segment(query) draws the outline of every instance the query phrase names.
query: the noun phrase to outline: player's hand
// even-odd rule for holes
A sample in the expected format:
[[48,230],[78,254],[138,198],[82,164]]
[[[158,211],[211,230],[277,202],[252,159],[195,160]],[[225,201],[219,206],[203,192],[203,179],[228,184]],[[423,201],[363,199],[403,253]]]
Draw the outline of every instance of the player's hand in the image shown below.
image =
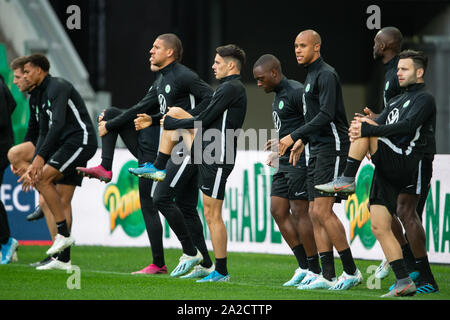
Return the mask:
[[367,117],[372,120],[376,119],[378,116],[378,114],[375,114],[370,108],[366,107],[365,106],[364,110],[363,110]]
[[278,153],[276,152],[271,152],[268,156],[266,161],[266,165],[271,166],[269,167],[277,168],[278,166],[279,160]]
[[97,122],[100,123],[102,121],[103,121],[105,111],[107,110],[105,109],[102,110],[102,111],[98,116]]
[[167,115],[166,113],[165,116],[164,114],[160,121],[160,124],[161,128],[164,128],[164,120]]
[[359,113],[355,113],[354,116],[353,120],[355,120],[359,118],[366,117],[367,115]]
[[360,138],[361,138],[361,123],[365,121],[362,121],[362,119],[367,119],[365,118],[359,118],[361,119],[353,120],[351,123],[351,124],[349,128],[349,133],[348,133],[350,140],[350,142],[353,142]]
[[300,139],[298,139],[295,143],[291,150],[289,161],[290,164],[291,162],[293,166],[295,166],[300,158],[301,154],[303,151],[305,146],[304,145],[302,140]]
[[15,175],[20,177],[21,176],[25,173],[26,169],[24,168],[17,169],[11,164],[10,166],[11,172]]
[[28,167],[29,175],[33,183],[34,184],[39,181],[42,175],[43,168],[45,164],[45,160],[40,155],[36,155],[29,168]]
[[26,172],[19,180],[23,181],[22,182],[22,190],[25,192],[29,192],[33,190],[34,188],[34,184],[28,172]]
[[144,129],[148,127],[152,124],[152,117],[144,113],[145,114],[137,114],[137,118],[134,121],[136,131],[138,131]]
[[288,135],[286,136],[280,140],[278,148],[278,152],[280,157],[284,155],[288,147],[289,148],[293,143],[294,145],[294,142],[290,135]]
[[369,124],[374,126],[378,126],[378,123],[377,123],[373,120],[367,117],[363,117],[365,118],[361,118],[360,121],[361,122],[365,122]]
[[271,139],[266,142],[264,147],[264,151],[272,151],[276,152],[278,149],[279,144],[279,140],[277,139]]
[[27,193],[28,192],[32,191],[34,189],[34,185],[29,175],[26,173],[21,177],[22,185],[22,190]]
[[108,122],[104,121],[100,121],[98,124],[98,132],[100,137],[101,137],[105,136],[108,132],[108,130],[106,128],[106,123]]
[[26,170],[22,173],[17,181],[18,183],[22,183],[22,190],[26,192],[32,190],[33,186],[30,174],[29,175],[29,171],[31,166],[30,164]]

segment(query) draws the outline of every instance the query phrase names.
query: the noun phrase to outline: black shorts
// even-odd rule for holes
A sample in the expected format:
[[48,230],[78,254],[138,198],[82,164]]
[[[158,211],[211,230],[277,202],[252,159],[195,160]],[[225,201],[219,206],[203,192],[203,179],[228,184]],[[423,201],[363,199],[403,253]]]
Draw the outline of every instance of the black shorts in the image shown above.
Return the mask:
[[226,182],[228,177],[231,173],[235,165],[210,165],[203,163],[198,165],[199,175],[199,187],[202,192],[208,196],[217,199],[222,200],[224,199]]
[[[278,170],[272,177],[271,196],[275,196],[292,200],[308,200],[307,183],[306,174],[307,176],[307,169],[305,160],[303,156],[300,160],[299,164],[294,167],[290,164],[280,163]],[[280,162],[282,161],[280,158]]]
[[423,159],[419,162],[417,174],[415,176],[417,177],[414,182],[402,189],[400,193],[413,194],[419,195],[419,201],[417,207],[417,212],[420,218],[422,217],[423,211],[430,188],[430,184],[433,172],[433,165],[434,155],[425,155]]
[[315,185],[324,184],[334,180],[336,178],[341,175],[345,168],[346,164],[347,155],[345,154],[338,155],[334,154],[319,153],[319,154],[310,157],[308,162],[307,173],[307,189],[309,201],[314,201],[315,198],[324,197],[336,197],[335,203],[339,203],[343,200],[345,200],[349,197],[334,193],[325,193],[315,189]]
[[372,157],[372,161],[375,166],[372,183],[369,201],[371,205],[385,205],[392,215],[396,215],[397,205],[397,197],[406,186],[413,184],[417,181],[417,172],[420,159],[413,154],[407,155],[396,152],[381,140],[379,138],[378,143],[378,149]]
[[47,162],[47,164],[53,167],[62,173],[64,177],[55,182],[58,184],[63,184],[81,186],[82,175],[78,175],[75,169],[77,167],[86,167],[87,163],[94,155],[97,150],[97,146],[93,146],[89,145],[81,146],[70,143],[65,143],[60,146]]

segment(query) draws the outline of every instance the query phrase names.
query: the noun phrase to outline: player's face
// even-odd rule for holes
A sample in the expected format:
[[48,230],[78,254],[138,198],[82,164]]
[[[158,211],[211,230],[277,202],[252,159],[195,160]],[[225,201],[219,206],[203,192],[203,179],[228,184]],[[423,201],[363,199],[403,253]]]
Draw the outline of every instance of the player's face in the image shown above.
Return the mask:
[[266,93],[272,92],[275,86],[273,82],[273,78],[271,70],[265,70],[263,66],[259,66],[255,68],[254,67],[253,72],[254,78],[256,81],[258,87],[263,89]]
[[217,53],[214,60],[214,64],[212,66],[216,79],[221,79],[227,76],[228,76],[229,68],[227,61],[222,57],[218,54]]
[[314,43],[310,35],[304,33],[300,33],[297,37],[294,43],[296,59],[298,64],[305,65],[312,63],[318,52],[320,47],[320,45]]
[[28,92],[31,86],[25,79],[24,74],[20,68],[13,71],[14,73],[13,83],[18,87],[21,92]]
[[167,65],[167,62],[169,54],[168,50],[165,46],[164,40],[158,39],[156,39],[151,50],[150,51],[150,58],[149,60],[151,65],[150,66],[152,71],[155,72]]
[[381,47],[382,43],[380,37],[380,33],[377,33],[377,34],[374,39],[373,53],[373,57],[375,60],[379,59],[383,56],[383,52]]
[[24,74],[23,78],[30,86],[34,86],[38,85],[40,78],[42,74],[42,70],[40,68],[35,66],[30,63],[26,63],[24,67]]
[[400,86],[402,87],[406,87],[412,84],[417,83],[417,70],[415,68],[413,60],[409,58],[405,59],[400,59],[398,63],[397,74]]

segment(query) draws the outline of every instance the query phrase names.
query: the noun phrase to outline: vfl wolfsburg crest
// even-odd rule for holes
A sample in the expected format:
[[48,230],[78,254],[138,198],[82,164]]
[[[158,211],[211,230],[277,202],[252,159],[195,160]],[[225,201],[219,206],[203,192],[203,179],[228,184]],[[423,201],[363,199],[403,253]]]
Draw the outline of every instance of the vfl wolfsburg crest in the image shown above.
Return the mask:
[[284,102],[282,101],[280,101],[278,106],[280,110],[283,109],[284,105]]
[[410,104],[410,100],[408,100],[403,104],[403,108],[405,108]]
[[128,173],[128,168],[135,167],[138,165],[136,161],[129,161],[124,164],[119,174],[118,179],[116,184],[108,184],[104,194],[104,205],[110,214],[110,230],[111,234],[120,224],[127,235],[134,238],[140,236],[145,230],[145,225],[141,210],[138,187],[138,178],[135,176]]
[[366,249],[371,249],[377,240],[371,231],[370,213],[368,208],[370,191],[374,170],[373,166],[366,164],[359,172],[356,185],[356,192],[349,197],[345,205],[346,215],[350,222],[350,242],[352,243],[358,235],[361,241],[361,242]]
[[388,80],[385,85],[385,90],[388,90],[390,84]]
[[171,87],[168,83],[165,88],[165,92],[168,94],[171,90]]
[[305,92],[309,92],[310,88],[310,84],[308,83],[305,89]]

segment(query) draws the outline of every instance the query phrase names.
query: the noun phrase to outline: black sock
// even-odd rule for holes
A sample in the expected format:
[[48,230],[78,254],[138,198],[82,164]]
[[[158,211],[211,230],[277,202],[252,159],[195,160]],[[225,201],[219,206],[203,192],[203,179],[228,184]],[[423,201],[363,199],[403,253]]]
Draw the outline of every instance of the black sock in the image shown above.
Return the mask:
[[397,280],[408,278],[409,276],[405,263],[403,259],[400,259],[390,262],[390,264]]
[[209,256],[210,255],[203,255],[204,259],[202,263],[200,263],[201,266],[205,268],[209,268],[213,265],[212,261]]
[[7,244],[9,240],[9,236],[5,236],[5,237],[0,238],[0,248],[1,246],[1,245],[5,245]]
[[355,177],[361,162],[361,160],[358,160],[348,156],[345,169],[343,175],[346,177]]
[[113,159],[110,159],[102,158],[102,160],[101,164],[104,169],[111,172],[112,168]]
[[68,247],[62,251],[57,257],[58,260],[66,263],[70,261],[70,251],[71,247]]
[[170,159],[170,155],[159,152],[156,161],[155,159],[154,167],[158,169],[159,170],[164,170],[169,159]]
[[189,237],[185,239],[180,239],[180,242],[182,246],[183,252],[184,253],[187,255],[191,256],[195,256],[197,254],[197,250],[194,245],[190,237]]
[[334,260],[333,251],[328,251],[330,252],[325,252],[319,253],[320,258],[322,266],[322,274],[325,279],[330,280],[331,280],[336,277],[335,271]]
[[222,275],[228,275],[227,266],[227,259],[226,257],[224,258],[216,258],[216,263],[215,270]]
[[321,272],[321,270],[319,262],[319,256],[317,253],[316,255],[309,257],[307,257],[308,265],[308,269],[312,272],[316,274],[320,274]]
[[429,261],[427,256],[424,256],[424,257],[416,259],[416,264],[417,268],[420,273],[420,278],[428,281],[435,284],[435,280],[430,267]]
[[213,264],[212,260],[211,259],[208,251],[207,248],[197,247],[197,248],[201,253],[203,257],[203,260],[200,265],[203,267],[208,268],[210,268]]
[[159,261],[159,259],[154,259],[153,262],[153,264],[157,266],[158,268],[162,268],[165,264],[165,262],[163,261]]
[[353,259],[352,254],[350,248],[345,249],[345,250],[338,252],[342,262],[344,271],[349,275],[354,275],[357,269]]
[[308,269],[308,264],[305,249],[304,251],[304,246],[301,244],[293,248],[292,249],[292,250],[297,260],[299,267],[303,269]]
[[407,243],[401,247],[404,261],[405,261],[406,266],[409,273],[414,272],[416,269],[416,263],[415,258],[411,250],[409,243]]
[[62,236],[66,237],[70,236],[70,234],[68,230],[68,226],[67,225],[66,220],[64,220],[60,222],[55,223],[57,224],[57,230],[58,234],[62,235]]

